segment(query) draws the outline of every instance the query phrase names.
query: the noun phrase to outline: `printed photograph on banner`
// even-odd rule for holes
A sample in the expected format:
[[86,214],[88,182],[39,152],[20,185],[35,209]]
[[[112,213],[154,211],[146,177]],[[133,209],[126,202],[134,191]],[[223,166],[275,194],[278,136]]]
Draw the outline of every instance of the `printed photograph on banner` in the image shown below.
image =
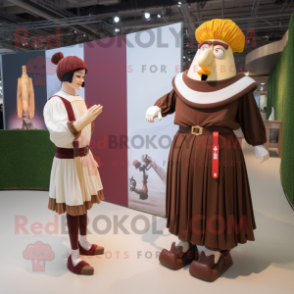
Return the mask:
[[34,52],[2,55],[2,80],[4,115],[4,125],[5,129],[20,129],[24,130],[31,129],[46,129],[43,117],[43,108],[46,102],[46,72],[45,51],[40,51]]
[[182,39],[181,37],[182,23],[174,24],[140,32],[140,39],[141,43],[137,42],[139,33],[127,34],[127,43],[133,44],[133,47],[127,49],[127,67],[133,69],[127,73],[127,91],[128,137],[129,146],[128,153],[128,207],[160,216],[165,216],[165,198],[167,165],[170,146],[174,136],[177,131],[177,126],[173,124],[174,114],[166,116],[160,122],[157,117],[153,123],[149,123],[145,118],[146,111],[150,106],[154,105],[155,101],[172,90],[172,80],[177,73],[181,72],[182,48]]

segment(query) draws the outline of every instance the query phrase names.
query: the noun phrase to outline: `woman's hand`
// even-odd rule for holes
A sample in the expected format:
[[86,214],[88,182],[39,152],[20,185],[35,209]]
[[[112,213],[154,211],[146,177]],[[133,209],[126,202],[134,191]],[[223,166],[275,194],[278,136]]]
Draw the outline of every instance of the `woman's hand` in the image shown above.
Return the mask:
[[97,118],[97,117],[102,111],[103,106],[99,105],[94,105],[88,109],[86,113],[81,117],[73,123],[73,125],[76,129],[78,132]]
[[85,114],[87,116],[86,120],[90,122],[89,123],[95,120],[100,113],[102,112],[103,106],[102,107],[99,103],[99,105],[94,105],[90,108],[89,108]]

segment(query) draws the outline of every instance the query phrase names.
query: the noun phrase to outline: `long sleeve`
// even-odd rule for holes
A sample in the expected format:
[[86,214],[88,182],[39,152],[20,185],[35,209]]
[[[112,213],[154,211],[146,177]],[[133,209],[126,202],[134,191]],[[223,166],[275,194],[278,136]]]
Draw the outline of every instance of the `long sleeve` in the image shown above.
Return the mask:
[[44,119],[46,126],[50,133],[50,140],[58,147],[62,147],[68,144],[73,142],[76,136],[74,128],[72,124],[68,119],[68,115],[64,104],[60,98],[55,96],[48,100],[44,107],[43,113]]
[[253,94],[254,93],[250,92],[239,98],[239,101],[237,113],[237,120],[239,123],[244,134],[245,139],[247,143],[253,146],[262,145],[267,141],[266,136],[266,132],[264,123],[259,110]]
[[169,114],[171,114],[175,112],[176,98],[176,92],[175,94],[174,88],[172,91],[166,94],[160,98],[155,102],[154,106],[159,106],[157,107],[161,108],[162,115],[163,117]]

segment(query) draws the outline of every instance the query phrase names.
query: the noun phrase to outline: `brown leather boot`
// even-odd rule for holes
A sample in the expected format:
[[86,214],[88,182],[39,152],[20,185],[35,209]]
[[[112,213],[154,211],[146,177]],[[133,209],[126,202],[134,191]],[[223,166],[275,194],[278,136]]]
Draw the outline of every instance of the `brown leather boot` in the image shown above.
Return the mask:
[[164,265],[172,269],[179,269],[190,263],[194,260],[198,260],[198,253],[197,246],[189,242],[189,246],[190,246],[187,252],[183,252],[182,250],[182,246],[176,246],[174,241],[171,246],[171,250],[169,251],[165,249],[162,250],[159,257],[159,261]]
[[233,263],[231,256],[228,250],[221,252],[221,256],[216,265],[214,259],[214,255],[206,256],[206,254],[202,250],[199,261],[194,260],[191,265],[189,269],[190,274],[195,277],[206,281],[211,282],[215,280],[227,270]]

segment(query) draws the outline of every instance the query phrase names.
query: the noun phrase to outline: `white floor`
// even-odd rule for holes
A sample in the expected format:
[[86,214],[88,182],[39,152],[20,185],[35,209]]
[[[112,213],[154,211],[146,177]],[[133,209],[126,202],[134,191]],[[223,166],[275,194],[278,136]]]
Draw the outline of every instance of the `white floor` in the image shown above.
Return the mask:
[[[172,241],[177,241],[176,237],[167,232],[165,219],[104,202],[99,205],[95,204],[89,212],[89,241],[105,247],[107,253],[100,257],[82,257],[95,268],[94,276],[80,276],[69,272],[66,266],[67,254],[71,249],[65,225],[65,215],[57,217],[57,234],[49,234],[46,224],[54,221],[54,212],[47,210],[48,192],[32,191],[0,191],[1,236],[0,289],[1,294],[16,293],[43,293],[132,293],[239,293],[293,293],[294,265],[294,213],[283,194],[279,176],[280,158],[272,158],[260,165],[255,157],[253,147],[243,143],[245,158],[250,181],[257,226],[255,233],[256,241],[240,245],[233,249],[234,265],[214,283],[207,283],[189,275],[189,266],[177,271],[170,270],[159,264],[158,255],[163,248],[169,248]],[[44,271],[34,271],[32,261],[24,258],[23,253],[29,245],[38,241],[48,244],[54,253],[53,260],[45,262]],[[97,217],[101,217],[98,223],[99,230],[105,230],[105,233],[97,233]],[[123,232],[117,224],[117,220],[122,222],[121,227],[129,232]],[[148,224],[144,234],[139,234],[136,230],[142,230]],[[206,250],[202,246],[199,250]]]

